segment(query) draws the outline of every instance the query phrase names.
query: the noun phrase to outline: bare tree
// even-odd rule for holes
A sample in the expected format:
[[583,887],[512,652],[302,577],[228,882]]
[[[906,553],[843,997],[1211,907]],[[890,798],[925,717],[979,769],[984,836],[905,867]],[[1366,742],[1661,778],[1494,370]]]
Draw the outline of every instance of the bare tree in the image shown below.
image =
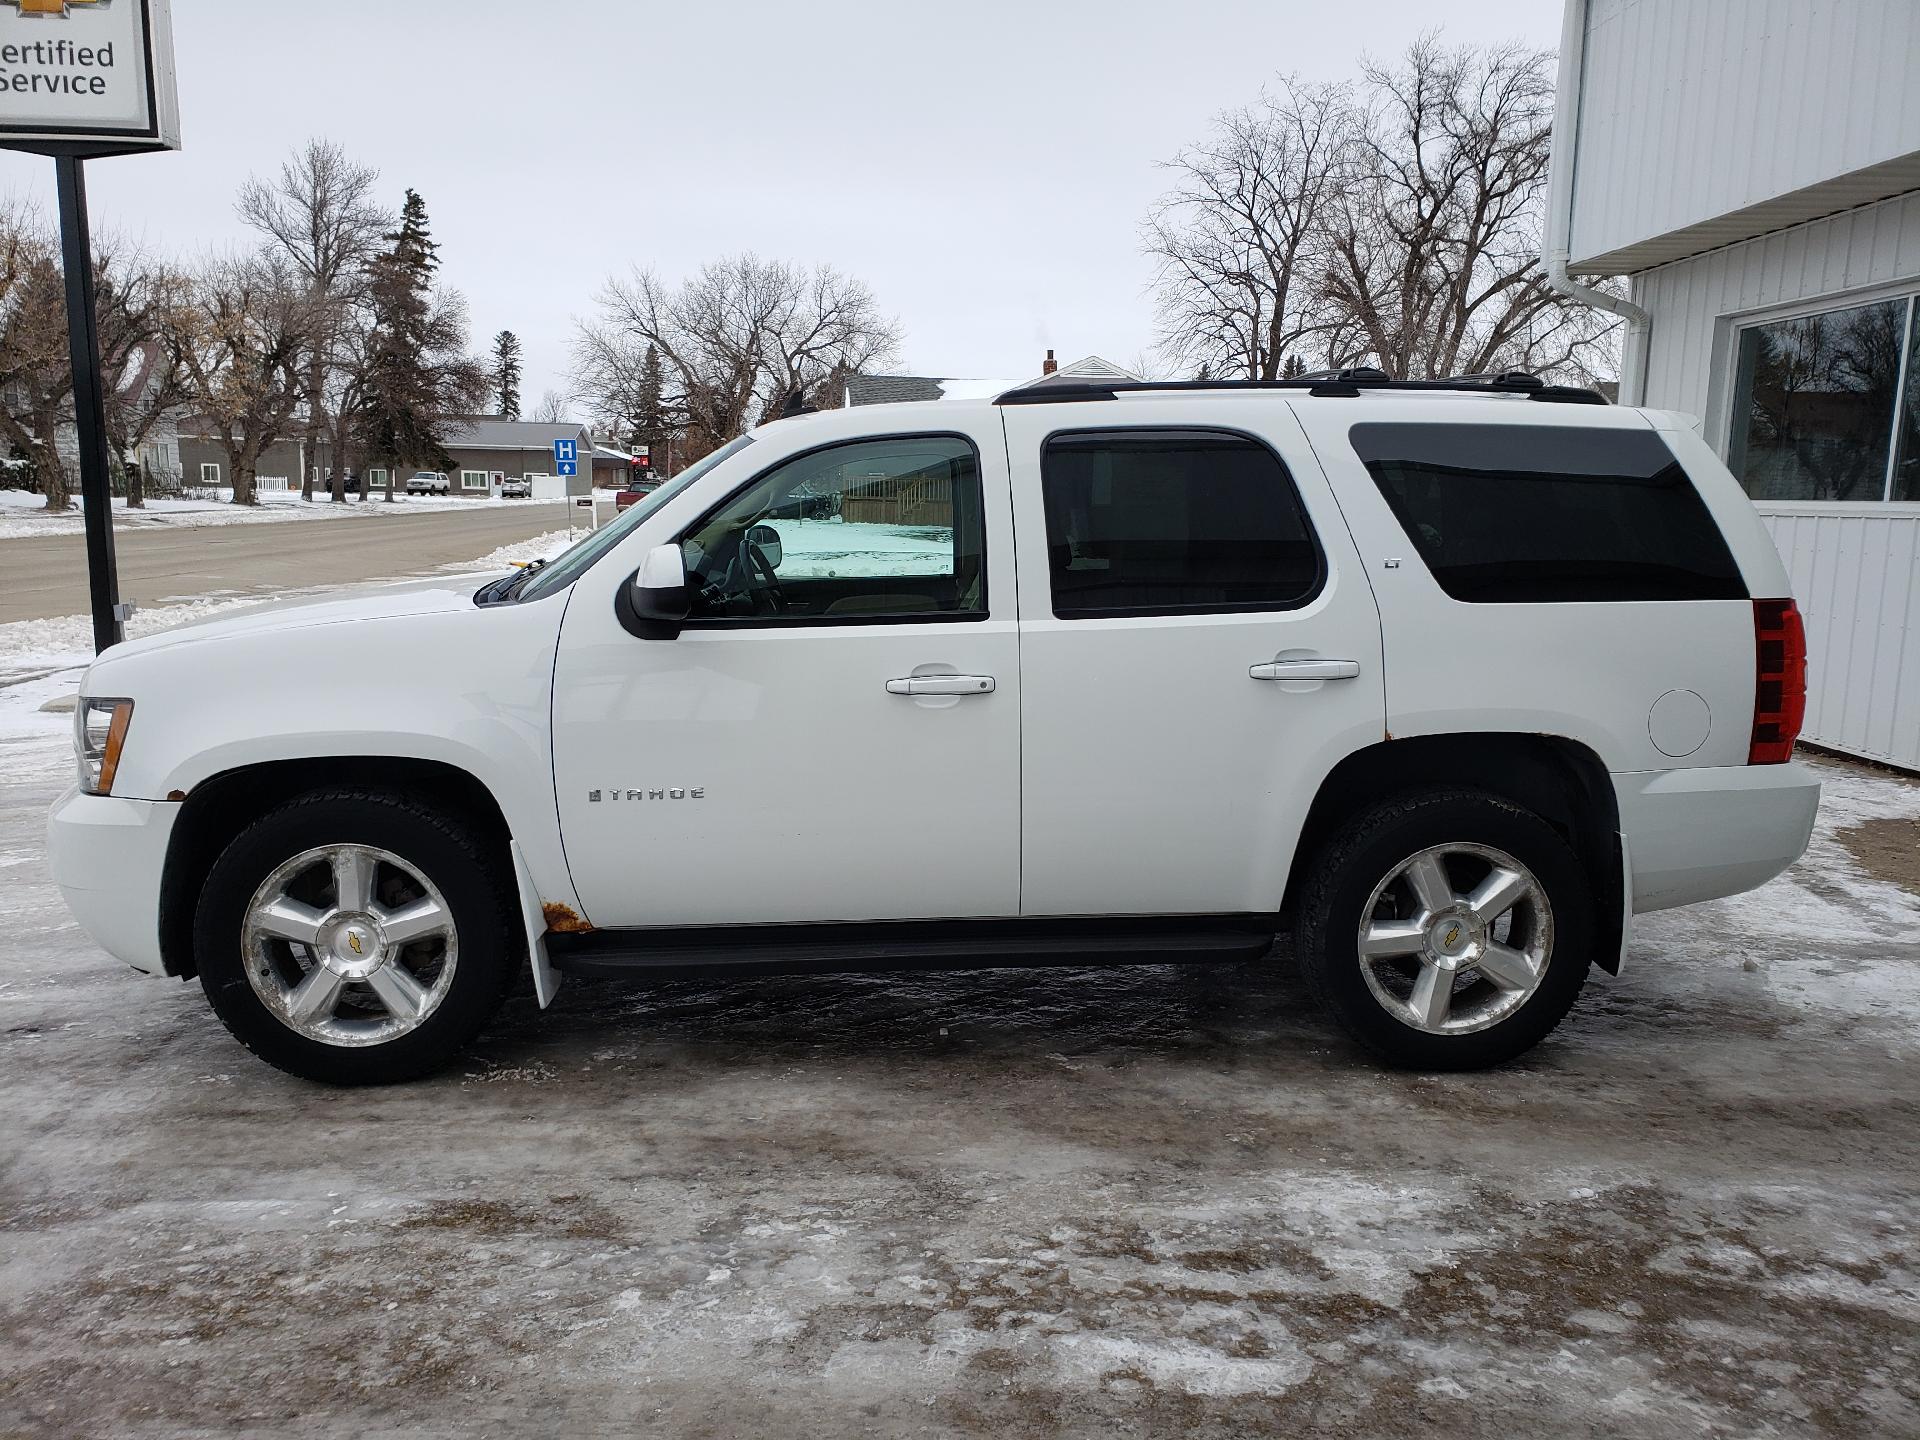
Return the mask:
[[601,424],[618,431],[644,408],[650,347],[666,380],[659,407],[667,427],[684,433],[687,458],[696,458],[777,413],[796,395],[821,409],[839,405],[846,376],[890,362],[898,345],[898,331],[863,283],[822,265],[811,270],[746,254],[711,263],[673,289],[648,270],[606,283],[598,297],[599,317],[581,326],[575,342],[574,386]]
[[150,434],[169,416],[178,412],[188,399],[190,386],[181,358],[178,318],[188,297],[188,281],[175,268],[109,242],[96,283],[103,374],[112,378],[104,388],[103,422],[110,454],[123,464],[127,507],[144,508],[146,475],[139,453]]
[[236,505],[256,505],[255,480],[260,456],[286,432],[305,391],[305,361],[314,338],[316,318],[312,287],[280,248],[269,246],[249,254],[209,259],[194,277],[191,299],[176,315],[180,362],[189,380],[191,396],[228,459]]
[[568,401],[566,396],[558,391],[550,389],[544,392],[536,405],[530,418],[536,423],[547,424],[555,424],[564,423],[568,418]]
[[[64,280],[54,239],[37,214],[25,206],[0,206],[0,437],[29,462],[36,487],[52,511],[71,507],[70,478],[60,451],[75,424]],[[180,401],[167,325],[178,298],[178,276],[114,235],[96,236],[94,257],[97,325],[110,456],[117,464],[133,453],[165,412]],[[143,503],[137,470],[127,474],[129,503]]]
[[59,453],[60,429],[72,416],[72,391],[63,280],[57,252],[39,217],[30,208],[9,202],[0,208],[0,431],[18,456],[28,461],[36,490],[44,496],[47,510],[70,509],[68,478]]
[[1325,295],[1334,321],[1326,352],[1334,365],[1368,360],[1396,377],[1427,378],[1510,369],[1587,376],[1615,322],[1547,287],[1539,259],[1554,100],[1551,55],[1512,44],[1481,50],[1443,47],[1431,33],[1414,42],[1396,66],[1368,64],[1363,71],[1370,100],[1358,122],[1357,171],[1340,188],[1329,229]]
[[[392,218],[371,196],[379,171],[350,161],[342,148],[328,140],[312,139],[269,180],[252,177],[242,186],[235,206],[240,217],[286,256],[306,282],[313,331],[303,359],[306,453],[317,461],[321,438],[335,436],[329,401],[365,378],[330,374],[365,353],[356,343],[360,326],[355,312],[367,304],[368,267]],[[344,501],[347,469],[338,443],[332,449],[331,497],[335,502]],[[312,463],[300,479],[303,498],[312,499]]]
[[1277,379],[1286,358],[1327,327],[1314,282],[1323,263],[1325,212],[1353,160],[1353,104],[1345,87],[1305,84],[1296,77],[1285,77],[1255,105],[1220,114],[1209,137],[1168,161],[1176,186],[1156,203],[1142,230],[1147,252],[1159,262],[1154,285],[1162,355],[1176,364],[1220,378]]
[[1548,288],[1538,261],[1554,95],[1548,55],[1516,46],[1447,48],[1429,33],[1393,65],[1367,64],[1357,90],[1287,82],[1256,106],[1222,115],[1209,138],[1172,161],[1180,183],[1150,212],[1143,236],[1156,260],[1162,351],[1204,375],[1267,379],[1313,365],[1374,365],[1397,377],[1429,378],[1516,368],[1582,381],[1610,372],[1612,320]]

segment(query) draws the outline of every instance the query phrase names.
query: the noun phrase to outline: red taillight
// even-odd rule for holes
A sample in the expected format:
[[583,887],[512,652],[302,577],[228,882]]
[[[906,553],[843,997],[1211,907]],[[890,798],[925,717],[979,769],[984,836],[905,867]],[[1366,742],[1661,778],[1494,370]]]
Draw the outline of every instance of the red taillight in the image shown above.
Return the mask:
[[1792,599],[1770,599],[1753,601],[1757,668],[1753,723],[1748,764],[1784,763],[1789,760],[1804,719],[1806,699],[1806,642],[1802,619]]

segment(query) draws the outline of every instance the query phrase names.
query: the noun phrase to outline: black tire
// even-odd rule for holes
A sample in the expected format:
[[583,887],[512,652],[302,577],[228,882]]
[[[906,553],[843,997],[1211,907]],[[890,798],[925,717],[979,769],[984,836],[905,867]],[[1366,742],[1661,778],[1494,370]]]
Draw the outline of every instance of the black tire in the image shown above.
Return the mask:
[[[1529,1050],[1557,1026],[1578,997],[1593,958],[1594,900],[1589,874],[1558,832],[1534,813],[1486,792],[1438,789],[1397,797],[1372,805],[1344,826],[1314,861],[1301,895],[1295,934],[1296,952],[1312,991],[1347,1032],[1374,1055],[1396,1067],[1429,1070],[1475,1070],[1502,1064]],[[1551,907],[1553,940],[1537,989],[1512,1013],[1482,1029],[1447,1035],[1420,1029],[1388,1010],[1367,983],[1358,951],[1362,912],[1377,886],[1410,857],[1429,847],[1457,843],[1486,846],[1505,852],[1532,871]]]
[[[309,793],[276,808],[238,834],[214,863],[203,888],[195,916],[194,943],[201,983],[214,1010],[235,1037],[262,1060],[300,1078],[335,1085],[380,1085],[415,1079],[440,1068],[475,1037],[497,1011],[520,960],[511,884],[468,826],[413,800],[382,792],[341,789]],[[241,936],[248,906],[260,885],[287,860],[319,847],[356,844],[376,847],[402,859],[428,879],[444,898],[458,934],[458,961],[449,987],[435,1009],[416,1028],[391,1040],[357,1047],[338,1046],[301,1034],[275,1015],[250,984]]]

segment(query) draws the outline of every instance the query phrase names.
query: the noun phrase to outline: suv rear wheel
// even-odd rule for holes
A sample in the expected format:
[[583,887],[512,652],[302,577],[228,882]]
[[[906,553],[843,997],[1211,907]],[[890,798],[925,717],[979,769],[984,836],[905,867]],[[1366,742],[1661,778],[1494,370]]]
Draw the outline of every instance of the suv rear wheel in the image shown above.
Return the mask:
[[1302,894],[1295,946],[1312,988],[1346,1030],[1373,1052],[1396,1066],[1463,1071],[1500,1064],[1531,1048],[1560,1022],[1582,989],[1590,959],[1594,901],[1586,871],[1561,836],[1538,815],[1483,791],[1435,791],[1382,801],[1354,818],[1317,859]]
[[413,801],[373,792],[331,791],[302,796],[270,812],[239,835],[213,864],[196,912],[195,947],[203,989],[227,1028],[263,1060],[305,1079],[344,1085],[392,1083],[435,1070],[474,1037],[499,1006],[514,966],[513,925],[500,897],[513,893],[493,872],[477,839],[465,826]]

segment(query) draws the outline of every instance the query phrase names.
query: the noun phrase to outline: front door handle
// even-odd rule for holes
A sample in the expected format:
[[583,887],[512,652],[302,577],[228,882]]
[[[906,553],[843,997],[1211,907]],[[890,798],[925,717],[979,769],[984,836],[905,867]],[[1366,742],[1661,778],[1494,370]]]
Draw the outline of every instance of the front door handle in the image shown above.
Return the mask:
[[1250,677],[1257,680],[1274,681],[1313,681],[1358,678],[1361,667],[1357,661],[1328,659],[1297,659],[1256,664],[1249,668]]
[[887,680],[885,688],[889,694],[913,696],[967,696],[994,692],[997,683],[992,676],[937,674]]

